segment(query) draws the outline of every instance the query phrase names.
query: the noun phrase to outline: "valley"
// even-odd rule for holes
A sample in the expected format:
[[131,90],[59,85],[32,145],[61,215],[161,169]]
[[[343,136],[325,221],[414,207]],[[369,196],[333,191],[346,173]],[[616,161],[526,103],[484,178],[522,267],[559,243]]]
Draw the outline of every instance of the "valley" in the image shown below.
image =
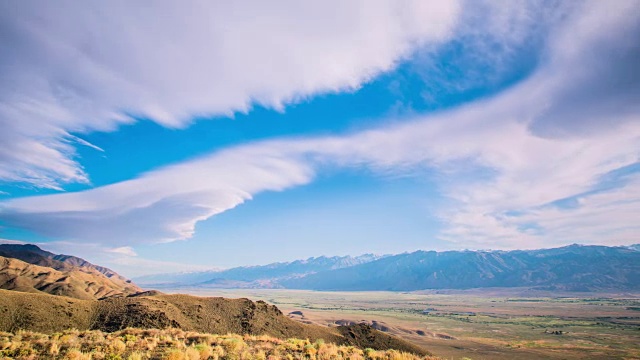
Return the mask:
[[326,1],[72,1],[0,0],[0,252],[0,360],[640,360],[640,44],[640,0],[516,1],[426,0]]
[[640,359],[640,293],[553,293],[524,289],[436,290],[417,292],[326,292],[272,289],[225,289],[180,288],[175,291],[201,296],[247,297],[253,300],[262,300],[275,305],[292,319],[309,324],[334,326],[365,322],[382,331],[400,337],[424,348],[445,359],[604,359]]
[[[536,280],[531,286],[492,287],[406,291],[329,291],[261,288],[306,279],[360,280],[361,274],[376,278],[375,273],[367,270],[380,264],[399,271],[385,274],[388,285],[393,274],[408,287],[426,277],[425,267],[437,269],[444,258],[463,256],[478,259],[475,263],[483,272],[485,279],[505,278],[499,265],[507,253],[451,252],[438,255],[419,253],[380,257],[322,257],[214,272],[167,275],[165,283],[139,286],[111,270],[72,256],[53,254],[32,245],[0,245],[0,331],[7,331],[2,354],[14,354],[11,343],[20,343],[21,331],[39,332],[45,335],[69,330],[105,332],[107,338],[124,329],[175,329],[206,334],[236,334],[240,336],[268,336],[279,339],[299,338],[317,351],[328,351],[317,341],[326,341],[337,346],[385,351],[392,349],[403,352],[447,359],[640,359],[640,294],[637,290],[637,250],[628,248],[574,246],[538,251],[533,255],[554,259],[545,263],[554,265],[544,272],[544,285]],[[453,281],[461,288],[467,279],[478,279],[467,265],[465,272],[457,272],[445,266],[433,279]],[[594,268],[576,259],[589,253],[601,263],[599,277],[589,275]],[[169,347],[145,353],[144,358],[164,358],[169,355]],[[26,342],[23,351],[41,353],[36,342]],[[175,346],[185,353],[192,346],[176,338]],[[425,275],[407,280],[402,274],[412,271]],[[64,350],[66,358],[80,348],[70,346]],[[521,270],[519,277],[532,279],[530,270]],[[629,259],[624,267],[614,269],[620,258]],[[368,281],[370,287],[388,287],[382,282]],[[134,346],[123,353],[132,354],[141,349]],[[596,288],[600,291],[576,291],[577,288]],[[617,281],[617,290],[604,290]],[[98,344],[88,344],[87,348],[103,348]],[[574,287],[570,279],[582,279]],[[162,274],[148,280],[162,280]],[[191,285],[186,279],[200,279]],[[242,288],[223,288],[235,284]],[[144,341],[161,341],[152,337]],[[299,352],[296,359],[307,356]],[[218,346],[215,341],[206,346]]]

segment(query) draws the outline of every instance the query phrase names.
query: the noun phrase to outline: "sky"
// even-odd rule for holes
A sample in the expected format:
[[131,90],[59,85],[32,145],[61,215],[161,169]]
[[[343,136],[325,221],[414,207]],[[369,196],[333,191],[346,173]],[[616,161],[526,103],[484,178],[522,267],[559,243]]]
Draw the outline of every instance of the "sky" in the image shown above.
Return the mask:
[[590,1],[417,1],[408,0],[236,1],[80,2],[27,0],[0,4],[0,242],[35,243],[50,251],[77,255],[130,276],[262,264],[326,255],[388,254],[419,250],[548,248],[571,244],[630,245],[640,241],[640,3],[634,0]]

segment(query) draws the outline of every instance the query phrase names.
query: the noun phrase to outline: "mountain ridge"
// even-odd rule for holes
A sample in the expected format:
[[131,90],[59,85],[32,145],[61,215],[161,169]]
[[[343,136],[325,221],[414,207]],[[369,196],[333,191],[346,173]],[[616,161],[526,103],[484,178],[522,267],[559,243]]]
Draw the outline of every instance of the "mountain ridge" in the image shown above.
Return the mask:
[[296,338],[323,340],[342,345],[382,350],[395,349],[421,355],[429,355],[428,351],[409,342],[379,331],[366,324],[331,327],[301,323],[286,316],[275,306],[262,301],[255,302],[245,298],[231,299],[216,297],[201,297],[179,294],[164,294],[158,291],[143,291],[128,280],[121,284],[121,276],[109,269],[92,264],[83,259],[74,256],[53,254],[34,245],[0,246],[1,253],[8,256],[0,256],[0,331],[14,332],[26,330],[50,333],[71,329],[113,332],[129,328],[152,329],[178,328],[187,331],[220,334],[231,333],[257,335],[269,334],[281,339]]
[[238,287],[279,287],[276,282],[284,279],[298,277],[321,271],[338,269],[377,260],[387,255],[364,254],[357,256],[321,256],[287,262],[278,262],[264,265],[244,266],[223,270],[198,272],[163,274],[143,276],[134,278],[137,283],[149,286],[175,284],[197,284],[215,286],[217,282],[234,283]]
[[462,251],[430,252],[420,251],[392,256],[370,263],[323,273],[313,274],[301,279],[288,280],[282,284],[288,288],[322,290],[375,290],[408,291],[431,289],[462,289],[492,287],[517,287],[526,286],[546,290],[585,291],[597,291],[614,289],[625,290],[640,290],[640,252],[622,247],[612,247],[574,244],[565,247],[535,250],[489,251]]
[[83,299],[96,299],[104,297],[128,295],[142,290],[127,279],[108,268],[96,265],[75,256],[55,254],[41,249],[35,245],[29,244],[0,244],[0,288],[4,289],[35,293],[40,292],[56,295],[60,295]]
[[341,257],[321,257],[282,263],[277,263],[260,266],[240,267],[217,272],[201,273],[200,281],[165,284],[169,287],[191,286],[209,288],[286,288],[290,289],[360,291],[365,290],[411,291],[433,289],[462,289],[492,287],[529,287],[542,290],[583,291],[640,290],[640,246],[636,245],[611,247],[607,246],[572,244],[564,247],[530,250],[454,250],[441,252],[420,250],[413,252],[386,256],[366,255],[362,261],[351,264],[345,263],[334,268],[318,266],[307,272],[291,271],[294,267],[319,259],[335,259]]

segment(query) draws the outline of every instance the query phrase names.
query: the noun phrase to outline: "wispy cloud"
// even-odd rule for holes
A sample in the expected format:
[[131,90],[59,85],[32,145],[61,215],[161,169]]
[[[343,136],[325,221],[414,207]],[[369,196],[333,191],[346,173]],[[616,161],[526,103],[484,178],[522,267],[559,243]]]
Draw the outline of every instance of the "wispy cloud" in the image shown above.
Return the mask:
[[71,135],[69,136],[70,140],[74,141],[81,145],[88,147],[101,152],[104,152],[104,149],[101,148],[93,144],[92,144],[81,138],[76,136]]
[[25,244],[26,242],[18,240],[6,239],[0,238],[0,244]]
[[[638,213],[640,196],[635,176],[606,189],[602,187],[604,177],[638,162],[640,149],[639,82],[626,83],[628,91],[621,94],[586,85],[602,83],[613,85],[622,80],[639,43],[629,32],[636,33],[640,26],[637,1],[611,3],[580,3],[563,19],[562,26],[554,24],[539,68],[531,77],[495,97],[478,101],[460,108],[386,127],[335,137],[272,140],[232,148],[195,160],[144,174],[136,179],[82,192],[11,200],[0,203],[0,221],[50,236],[89,241],[118,247],[147,242],[168,241],[189,238],[195,230],[195,223],[235,207],[261,191],[278,191],[310,182],[323,167],[365,167],[382,172],[410,172],[418,168],[427,168],[437,173],[441,191],[450,199],[449,206],[436,214],[445,226],[440,238],[468,247],[496,248],[527,247],[571,242],[630,243],[640,230],[632,216]],[[556,203],[565,199],[575,199],[571,207],[562,207]],[[592,48],[604,48],[605,52],[592,52]],[[595,66],[601,71],[588,71]],[[611,60],[610,53],[619,54]]]
[[115,248],[95,243],[87,242],[80,243],[72,241],[52,241],[54,242],[36,243],[41,248],[56,254],[71,254],[82,258],[93,263],[110,268],[125,276],[131,277],[168,272],[168,268],[172,271],[195,271],[218,270],[220,269],[209,266],[205,266],[168,261],[162,261],[154,260],[138,256],[131,247],[123,247]]
[[124,247],[119,247],[111,249],[109,249],[106,251],[112,253],[116,254],[119,254],[131,257],[135,257],[138,256],[134,249],[132,247],[128,246],[122,246]]
[[[124,246],[134,242],[149,242],[168,241],[188,238],[193,234],[195,223],[232,208],[250,198],[253,194],[267,190],[277,191],[292,186],[309,182],[312,177],[312,168],[280,144],[256,144],[218,153],[201,159],[151,172],[136,179],[82,192],[11,200],[4,203],[4,220],[16,226],[28,228],[37,227],[37,232],[60,238],[89,239],[116,246]],[[29,219],[21,215],[30,213],[34,216]]]
[[44,3],[35,1],[3,2],[0,6],[0,48],[3,54],[0,65],[0,181],[28,183],[37,187],[60,189],[64,183],[88,181],[88,176],[75,160],[75,148],[64,139],[76,139],[70,133],[113,130],[121,124],[133,122],[135,116],[148,118],[168,127],[184,127],[195,117],[246,111],[255,103],[276,109],[314,94],[355,89],[378,74],[393,68],[399,60],[409,55],[416,46],[443,42],[451,36],[460,10],[458,2],[389,1],[383,0],[345,2],[332,0],[300,3],[290,0],[277,6],[259,1],[237,3],[192,1],[176,3],[162,1],[151,6],[121,1]]

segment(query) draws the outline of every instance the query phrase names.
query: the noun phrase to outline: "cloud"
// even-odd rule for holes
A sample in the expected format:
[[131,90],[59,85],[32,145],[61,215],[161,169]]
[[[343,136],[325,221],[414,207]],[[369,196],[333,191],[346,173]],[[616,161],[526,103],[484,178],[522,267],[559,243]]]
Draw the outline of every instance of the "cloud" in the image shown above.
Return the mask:
[[429,104],[445,106],[450,99],[465,93],[499,87],[534,66],[539,61],[540,51],[551,27],[561,21],[562,16],[570,11],[571,6],[568,2],[547,1],[543,3],[534,1],[480,1],[465,1],[455,36],[446,44],[435,49],[430,47],[418,52],[409,65],[412,72],[418,75],[421,82],[419,89],[424,100]]
[[579,195],[572,199],[574,203],[569,208],[558,206],[547,206],[536,208],[507,220],[517,224],[535,223],[546,233],[550,233],[559,238],[563,238],[573,242],[588,243],[598,243],[600,239],[607,239],[607,243],[612,245],[637,244],[640,227],[636,220],[636,214],[640,213],[640,174],[636,173],[627,177],[623,185],[615,188]]
[[[14,226],[30,228],[39,233],[58,238],[69,239],[88,239],[113,246],[125,246],[132,243],[161,242],[188,238],[193,234],[195,223],[232,208],[251,198],[253,194],[268,190],[275,191],[310,182],[314,170],[285,148],[275,143],[251,145],[214,154],[208,157],[154,171],[136,179],[81,192],[10,200],[0,205],[4,209],[3,220]],[[25,213],[32,213],[32,217],[25,217]]]
[[[583,3],[564,16],[561,24],[555,24],[542,62],[530,77],[500,94],[458,108],[394,125],[341,136],[271,140],[230,148],[201,158],[148,173],[132,180],[81,192],[9,200],[0,203],[0,221],[45,235],[77,241],[91,241],[115,247],[190,238],[197,222],[237,206],[261,191],[278,191],[308,183],[326,167],[365,167],[383,173],[409,172],[426,168],[436,173],[440,189],[449,200],[449,206],[436,213],[444,225],[440,238],[465,247],[521,248],[580,242],[624,244],[637,241],[638,226],[632,217],[637,214],[640,197],[637,178],[631,175],[611,186],[606,179],[638,163],[640,154],[640,113],[633,107],[640,101],[633,92],[605,94],[598,88],[583,89],[583,84],[597,84],[619,71],[616,59],[627,61],[639,41],[629,42],[628,29],[638,29],[638,19],[628,15],[638,13],[638,2],[619,2],[607,6],[606,16],[600,17],[600,3]],[[569,110],[578,106],[593,110],[593,98],[599,96],[617,105],[588,113]],[[592,52],[591,47],[600,44],[617,51],[618,57],[611,60],[609,52]],[[602,71],[585,71],[596,63]],[[572,131],[583,121],[585,131]],[[563,201],[570,201],[573,206],[560,206]]]
[[111,249],[106,250],[111,253],[119,254],[131,257],[135,257],[138,256],[134,249],[132,247],[128,246],[122,246],[124,247],[119,247]]
[[18,240],[6,239],[0,238],[0,244],[26,244],[26,242]]
[[255,103],[280,110],[286,104],[320,93],[354,90],[380,73],[389,70],[419,46],[444,42],[452,35],[461,7],[457,1],[442,2],[373,0],[345,2],[336,0],[307,2],[283,1],[276,4],[258,1],[212,2],[194,0],[180,3],[161,1],[151,5],[121,1],[44,3],[33,1],[7,2],[0,4],[0,78],[0,181],[27,183],[37,187],[60,189],[63,184],[73,182],[88,183],[88,176],[75,159],[74,141],[90,146],[73,135],[93,131],[112,131],[120,125],[133,122],[135,117],[144,117],[168,127],[184,127],[195,117],[228,114],[247,110]]
[[167,261],[161,261],[149,259],[138,256],[131,247],[127,247],[113,248],[99,244],[84,242],[80,243],[71,241],[52,241],[54,242],[34,243],[38,246],[55,254],[71,254],[82,258],[92,263],[107,267],[126,277],[132,277],[153,274],[164,273],[171,269],[171,271],[197,271],[220,270],[209,266],[205,266]]
[[531,125],[532,130],[544,136],[567,136],[605,130],[610,127],[637,117],[640,112],[640,68],[636,65],[640,56],[640,42],[638,38],[640,31],[640,21],[635,14],[639,9],[636,1],[621,1],[607,2],[589,1],[575,7],[571,19],[572,26],[571,31],[563,31],[550,38],[546,57],[550,65],[543,77],[545,84],[538,85],[538,91],[546,91],[562,99],[562,101],[549,101],[545,104],[539,104],[543,111]]

